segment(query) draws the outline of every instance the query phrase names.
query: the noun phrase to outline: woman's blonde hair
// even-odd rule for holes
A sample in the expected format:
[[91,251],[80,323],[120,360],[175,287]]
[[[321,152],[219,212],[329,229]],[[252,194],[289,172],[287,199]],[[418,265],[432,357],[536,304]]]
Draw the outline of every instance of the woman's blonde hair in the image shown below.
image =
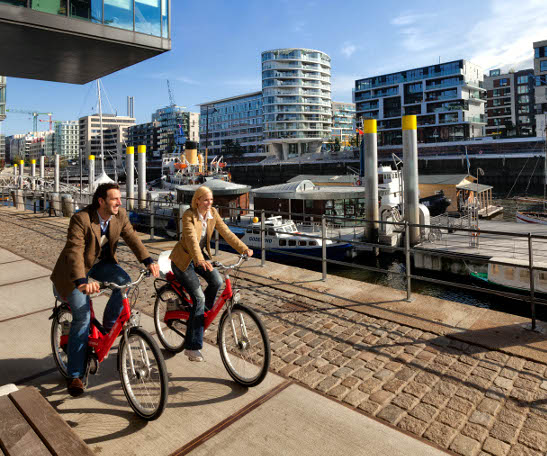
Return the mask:
[[192,199],[191,205],[192,209],[197,209],[198,201],[201,198],[206,194],[211,194],[211,196],[213,195],[212,191],[209,187],[205,186],[200,186],[195,192]]

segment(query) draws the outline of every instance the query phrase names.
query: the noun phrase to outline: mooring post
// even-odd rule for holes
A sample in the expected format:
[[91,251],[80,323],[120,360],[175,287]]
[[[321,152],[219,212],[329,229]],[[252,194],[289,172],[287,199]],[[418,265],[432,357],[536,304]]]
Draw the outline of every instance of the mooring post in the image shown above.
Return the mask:
[[263,208],[261,211],[261,239],[261,267],[265,266],[266,255],[265,244],[265,211]]
[[89,158],[88,165],[89,169],[88,174],[88,194],[92,196],[94,192],[95,172],[95,156],[93,155],[89,155],[88,160]]
[[147,202],[146,187],[146,145],[139,145],[138,149],[138,205],[139,209],[146,209]]
[[322,281],[327,281],[327,251],[326,247],[327,239],[327,234],[326,219],[325,215],[322,215],[321,222],[321,228],[322,250]]
[[33,159],[31,161],[31,187],[32,191],[35,191],[36,189],[36,161],[37,160]]
[[365,157],[364,179],[366,202],[365,207],[366,217],[365,228],[367,232],[367,240],[372,243],[378,243],[378,222],[379,218],[378,195],[378,170],[377,147],[377,123],[376,119],[363,119],[363,138]]
[[406,300],[411,302],[411,269],[410,246],[410,225],[408,221],[405,221],[405,250],[406,280],[406,286],[407,296]]
[[419,243],[420,238],[419,215],[418,167],[417,127],[417,119],[416,115],[407,115],[402,118],[403,159],[404,163],[403,173],[404,177],[404,216],[406,221],[410,223],[410,244],[413,246]]
[[533,243],[532,234],[528,232],[528,239],[529,261],[530,288],[530,299],[531,311],[532,325],[531,329],[534,330],[536,329],[536,320],[535,297],[535,287],[533,270]]
[[135,147],[131,146],[126,148],[126,206],[127,210],[133,210],[134,206],[134,197],[135,193],[134,182],[134,148]]

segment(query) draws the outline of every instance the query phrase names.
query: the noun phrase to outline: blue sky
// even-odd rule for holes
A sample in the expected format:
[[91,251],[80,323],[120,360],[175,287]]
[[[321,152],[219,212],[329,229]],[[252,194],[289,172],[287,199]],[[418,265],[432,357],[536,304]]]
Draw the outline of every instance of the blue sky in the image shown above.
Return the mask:
[[[532,42],[547,39],[547,0],[473,0],[447,1],[416,0],[412,2],[385,0],[381,2],[344,0],[338,2],[323,0],[235,0],[230,2],[213,0],[172,0],[172,51],[103,78],[106,95],[103,112],[117,111],[120,115],[126,115],[126,96],[135,96],[135,113],[138,123],[150,121],[150,114],[156,109],[169,104],[166,79],[171,80],[176,103],[198,113],[197,104],[261,89],[260,53],[264,50],[289,47],[301,47],[317,49],[329,54],[332,60],[332,98],[336,101],[351,101],[351,90],[356,79],[442,62],[464,58],[480,65],[486,70],[499,67],[506,69],[532,67]],[[55,120],[71,120],[97,111],[96,84],[76,85],[8,78],[7,93],[7,107],[53,113]],[[0,126],[4,134],[24,133],[32,129],[32,121],[27,115],[11,114]],[[39,130],[47,130],[47,123],[40,123]]]

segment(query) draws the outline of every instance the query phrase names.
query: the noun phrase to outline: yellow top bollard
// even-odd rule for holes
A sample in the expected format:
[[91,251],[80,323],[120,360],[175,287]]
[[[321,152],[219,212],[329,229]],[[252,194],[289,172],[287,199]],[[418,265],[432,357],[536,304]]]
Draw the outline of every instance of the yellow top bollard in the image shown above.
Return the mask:
[[20,160],[20,165],[23,166],[24,166],[24,160]]
[[31,164],[36,164],[36,160],[34,159],[32,159],[31,162]]
[[128,155],[130,155],[134,154],[134,146],[129,146],[128,148],[127,146],[126,153]]
[[18,167],[17,163],[15,163],[14,166],[16,169]]
[[406,130],[417,130],[417,116],[415,115],[407,115],[402,117],[402,127],[403,131]]
[[89,155],[88,159],[89,157],[89,161],[90,159],[91,161],[95,160],[95,156],[93,155]]
[[138,151],[139,155],[141,153],[146,153],[146,145],[139,145],[138,147]]
[[363,122],[363,132],[364,134],[373,133],[377,133],[377,123],[376,119],[364,119]]

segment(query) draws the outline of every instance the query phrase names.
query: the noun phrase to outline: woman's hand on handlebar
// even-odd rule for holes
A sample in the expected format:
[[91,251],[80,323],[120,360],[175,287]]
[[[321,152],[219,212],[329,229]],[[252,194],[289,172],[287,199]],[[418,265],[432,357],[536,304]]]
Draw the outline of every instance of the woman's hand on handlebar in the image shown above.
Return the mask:
[[196,266],[202,268],[206,271],[213,271],[214,267],[208,261],[204,260],[200,261],[198,261]]
[[252,257],[253,255],[253,251],[252,249],[248,249],[243,252],[243,255],[247,255],[248,257]]
[[100,283],[98,282],[91,282],[89,283],[85,283],[78,286],[78,290],[84,294],[88,295],[100,292]]

